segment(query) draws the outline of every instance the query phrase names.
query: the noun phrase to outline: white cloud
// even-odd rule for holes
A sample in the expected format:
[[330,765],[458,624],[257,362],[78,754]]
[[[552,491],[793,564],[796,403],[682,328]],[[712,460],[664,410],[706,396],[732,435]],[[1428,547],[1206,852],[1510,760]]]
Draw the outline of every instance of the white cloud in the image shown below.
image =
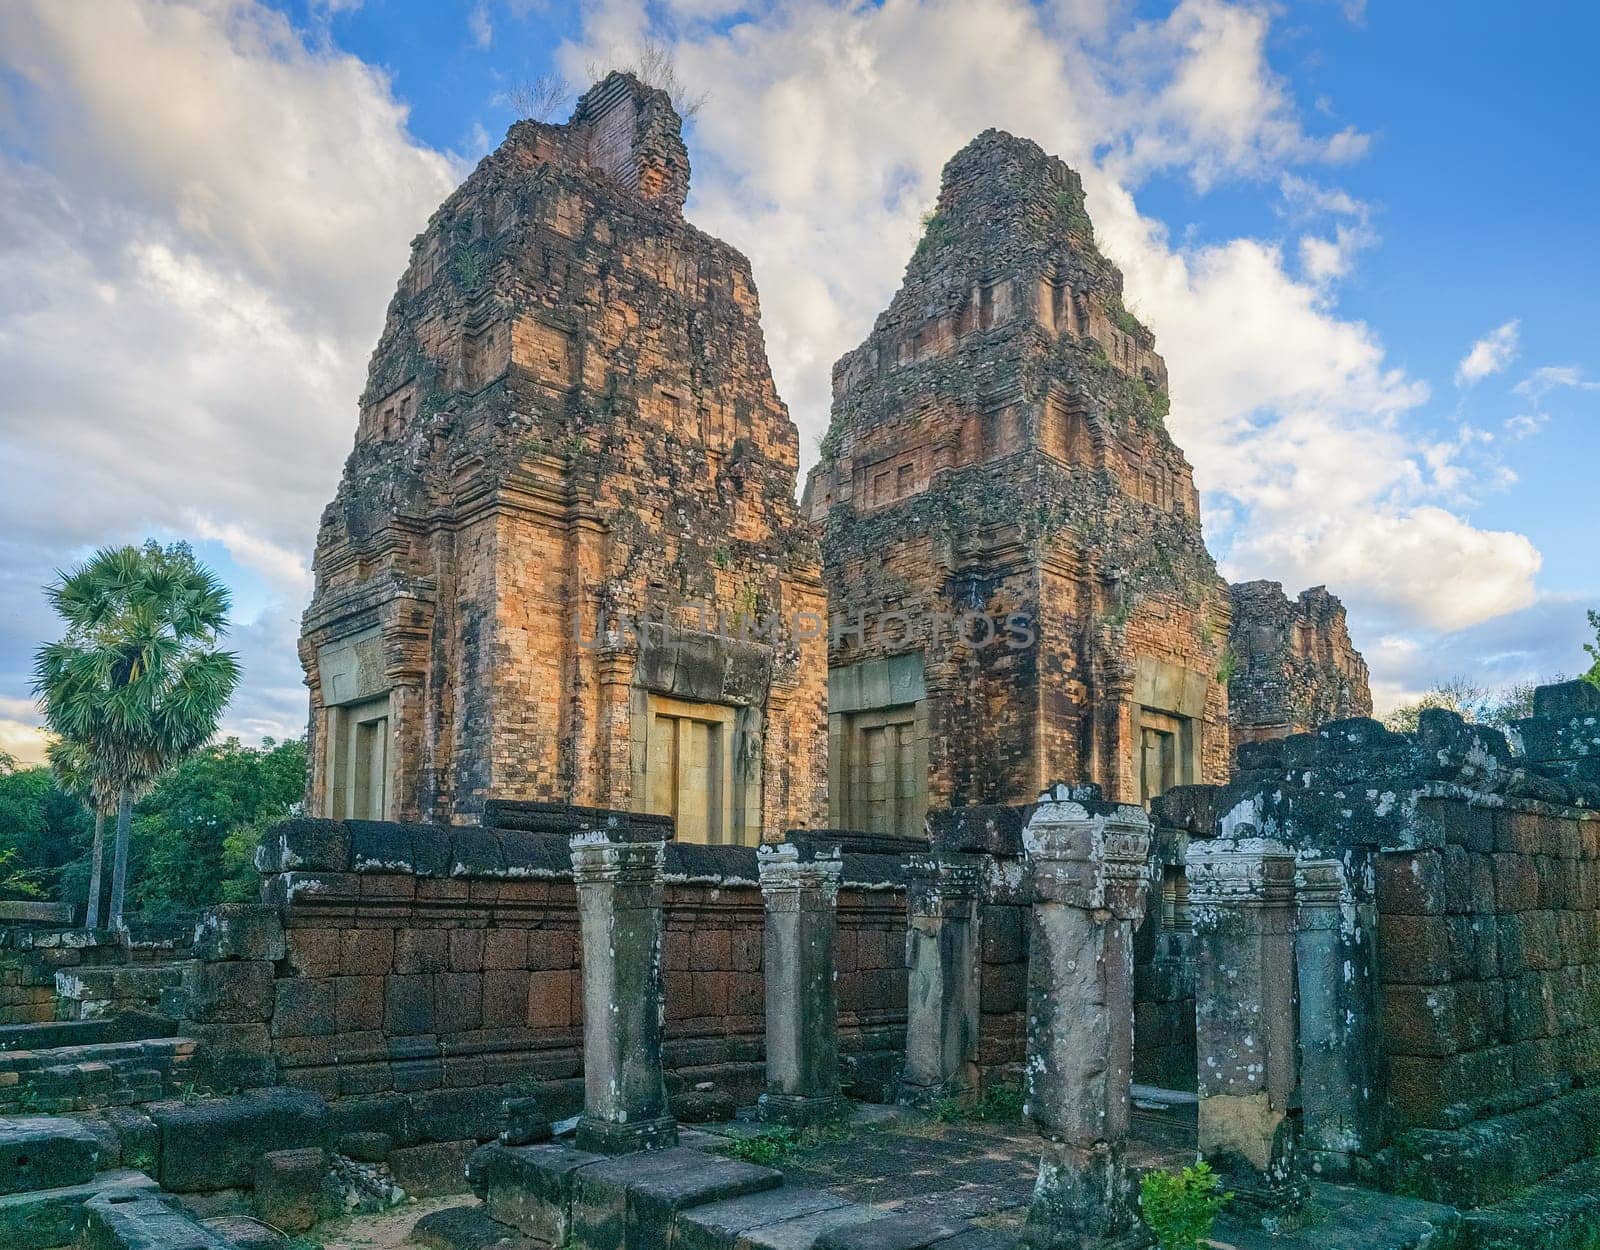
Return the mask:
[[1549,417],[1547,413],[1535,412],[1535,413],[1515,415],[1504,422],[1503,427],[1507,437],[1515,442],[1532,436],[1537,433],[1548,423]]
[[[1119,29],[1103,4],[1045,11],[1011,0],[865,6],[790,0],[723,31],[655,26],[642,4],[605,5],[605,29],[647,30],[670,43],[687,80],[714,89],[694,128],[691,217],[750,253],[764,300],[764,323],[777,382],[801,427],[807,460],[826,422],[830,362],[860,341],[897,286],[944,162],[982,128],[995,125],[1035,139],[1082,173],[1101,246],[1125,269],[1129,302],[1154,327],[1173,380],[1172,431],[1193,460],[1206,500],[1208,536],[1234,576],[1276,576],[1295,586],[1327,581],[1358,610],[1400,627],[1457,628],[1529,602],[1539,554],[1523,535],[1480,530],[1447,509],[1505,482],[1479,434],[1435,439],[1415,420],[1430,388],[1388,361],[1376,330],[1338,312],[1335,285],[1375,241],[1368,205],[1299,171],[1359,156],[1361,135],[1309,131],[1267,56],[1271,12],[1261,5],[1188,0],[1163,19]],[[1187,247],[1136,208],[1138,186],[1156,171],[1181,173],[1202,188],[1225,178],[1276,182],[1296,243],[1251,237]],[[565,50],[569,70],[592,59],[585,45]]]
[[[1208,535],[1234,574],[1327,583],[1394,636],[1461,626],[1529,602],[1539,555],[1521,535],[1481,531],[1443,505],[1471,495],[1484,475],[1471,443],[1425,438],[1412,424],[1429,388],[1390,363],[1376,329],[1338,313],[1336,286],[1374,241],[1366,205],[1302,172],[1360,156],[1364,135],[1308,128],[1268,55],[1273,10],[1263,4],[1182,0],[1165,19],[1133,23],[1115,0],[927,0],[770,2],[598,0],[584,8],[585,42],[561,53],[570,79],[652,34],[671,45],[687,83],[712,92],[690,135],[695,172],[691,217],[750,253],[762,291],[768,352],[810,458],[827,417],[830,364],[861,339],[896,287],[946,158],[991,124],[1034,138],[1083,173],[1101,243],[1126,271],[1130,301],[1155,330],[1173,376],[1172,427],[1206,492]],[[278,593],[281,602],[236,632],[250,687],[226,723],[237,732],[299,732],[306,703],[292,646],[315,527],[353,433],[355,396],[411,237],[463,172],[455,158],[418,145],[383,73],[296,33],[282,16],[248,0],[109,0],[91,7],[35,1],[0,7],[0,65],[25,85],[30,157],[0,157],[0,356],[11,401],[0,410],[2,590],[23,607],[0,631],[0,689],[21,689],[17,657],[49,629],[34,587],[82,546],[161,530],[213,537]],[[1199,189],[1238,178],[1280,188],[1289,235],[1184,245],[1138,210],[1134,195],[1157,172],[1186,177]]]
[[[0,678],[6,691],[25,688],[22,658],[53,629],[37,586],[88,547],[162,531],[218,539],[288,604],[270,644],[246,653],[245,686],[229,715],[282,720],[283,701],[265,697],[261,679],[285,656],[293,663],[294,620],[306,596],[305,562],[352,435],[366,361],[413,235],[461,174],[453,158],[415,144],[383,74],[351,57],[307,45],[282,16],[245,0],[166,4],[113,0],[87,7],[40,2],[0,6],[0,68],[14,75],[29,119],[28,160],[0,154],[0,358],[8,399],[0,408],[0,526],[20,610],[0,626]],[[300,732],[303,708],[279,729]]]
[[1475,342],[1459,363],[1455,377],[1458,386],[1469,386],[1507,368],[1517,354],[1520,322],[1514,319],[1506,322]]
[[45,762],[45,750],[48,740],[40,727],[42,720],[34,703],[28,699],[0,696],[0,753],[9,755],[19,764],[39,764]]
[[1513,388],[1516,393],[1538,400],[1555,389],[1573,389],[1587,391],[1600,390],[1600,381],[1592,381],[1587,379],[1582,368],[1575,365],[1541,366]]
[[481,50],[486,50],[492,45],[494,36],[493,25],[488,11],[487,0],[480,0],[468,13],[468,31],[474,45]]

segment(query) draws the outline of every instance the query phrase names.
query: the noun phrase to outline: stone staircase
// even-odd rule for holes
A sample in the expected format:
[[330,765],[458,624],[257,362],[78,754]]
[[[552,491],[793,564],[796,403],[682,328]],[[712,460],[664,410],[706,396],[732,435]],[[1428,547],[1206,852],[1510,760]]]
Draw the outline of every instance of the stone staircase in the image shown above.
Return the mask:
[[0,1115],[74,1112],[145,1103],[180,1094],[189,1080],[188,1073],[198,1047],[195,1040],[177,1035],[177,1024],[154,1016],[123,1015],[109,1018],[0,1028]]
[[5,1250],[231,1250],[281,1250],[288,1241],[262,1225],[225,1217],[203,1221],[189,1212],[144,1172],[125,1167],[102,1169],[103,1143],[85,1124],[70,1118],[33,1116],[0,1119],[0,1246]]

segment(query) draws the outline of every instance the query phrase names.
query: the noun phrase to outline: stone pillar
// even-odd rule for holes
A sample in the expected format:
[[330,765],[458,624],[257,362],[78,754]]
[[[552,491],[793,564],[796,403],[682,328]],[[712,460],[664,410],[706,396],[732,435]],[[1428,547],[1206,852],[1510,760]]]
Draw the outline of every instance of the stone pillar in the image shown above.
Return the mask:
[[765,905],[764,959],[767,1087],[758,1104],[763,1120],[798,1127],[825,1121],[841,1112],[835,972],[835,942],[841,862],[837,850],[819,851],[803,862],[795,844],[760,846],[757,871]]
[[914,857],[909,861],[907,959],[909,983],[905,1059],[897,1101],[906,1105],[925,1107],[945,1097],[968,1101],[978,1090],[976,1062],[980,1020],[979,911],[983,871],[983,858],[972,854],[943,853]]
[[1243,1202],[1272,1218],[1292,1216],[1303,1202],[1305,1188],[1298,1157],[1298,1117],[1292,1106],[1297,1077],[1294,858],[1287,848],[1244,827],[1238,835],[1190,842],[1188,861],[1189,903],[1195,932],[1199,1150]]
[[1340,860],[1301,858],[1296,864],[1295,889],[1298,911],[1296,958],[1299,1010],[1300,1087],[1306,1164],[1320,1179],[1348,1180],[1353,1158],[1372,1154],[1381,1146],[1381,1130],[1372,934],[1374,922],[1370,905],[1363,909],[1354,898],[1349,876]]
[[598,805],[622,811],[632,810],[632,712],[633,678],[638,656],[631,648],[609,642],[597,649],[595,661],[600,690],[599,702],[601,757],[604,762],[603,788]]
[[673,1146],[677,1139],[676,1125],[669,1111],[661,1062],[662,1000],[662,880],[664,841],[630,838],[625,827],[575,834],[570,845],[578,902],[582,951],[585,1105],[576,1136],[579,1149],[611,1154]]
[[1130,1247],[1148,1244],[1138,1213],[1134,1178],[1123,1160],[1129,1125],[1133,1030],[1133,932],[1143,916],[1149,881],[1150,823],[1143,808],[1099,801],[1097,788],[1057,786],[1043,796],[1022,837],[1034,887],[1029,968],[1027,1111],[1046,1139],[1025,1240],[1038,1247]]

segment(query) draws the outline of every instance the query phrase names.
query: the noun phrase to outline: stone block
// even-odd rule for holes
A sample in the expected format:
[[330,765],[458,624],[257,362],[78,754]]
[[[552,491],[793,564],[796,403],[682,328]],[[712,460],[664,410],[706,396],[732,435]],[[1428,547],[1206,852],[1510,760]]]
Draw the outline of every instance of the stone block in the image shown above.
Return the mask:
[[477,1139],[432,1143],[395,1149],[390,1152],[388,1163],[393,1180],[412,1197],[424,1198],[465,1191],[468,1187],[466,1168],[469,1159],[478,1145]]
[[472,1155],[466,1173],[473,1192],[482,1200],[489,1217],[557,1247],[568,1244],[572,1234],[571,1211],[577,1177],[582,1170],[603,1160],[601,1156],[559,1145],[516,1147],[493,1145],[482,1147]]
[[816,1250],[925,1250],[929,1247],[945,1245],[963,1231],[959,1226],[942,1221],[891,1212],[886,1219],[876,1219],[853,1225],[844,1224],[826,1231],[816,1240]]
[[301,977],[323,977],[335,975],[341,970],[341,945],[346,932],[331,928],[291,928],[286,935],[289,962]]
[[1380,996],[1384,1034],[1391,1054],[1442,1057],[1452,1055],[1460,1048],[1458,1036],[1460,1018],[1455,987],[1447,985],[1384,985]]
[[1531,911],[1539,906],[1539,881],[1531,858],[1525,854],[1501,852],[1493,856],[1496,910],[1502,913]]
[[133,1170],[114,1170],[100,1173],[88,1182],[79,1185],[0,1196],[0,1246],[8,1250],[54,1250],[58,1247],[74,1245],[84,1222],[84,1206],[90,1200],[105,1195],[133,1197],[159,1194],[157,1183],[149,1177]]
[[1442,857],[1439,851],[1426,850],[1379,854],[1374,861],[1376,899],[1379,912],[1416,915],[1439,914],[1445,910],[1445,895]]
[[127,1193],[109,1193],[94,1196],[83,1204],[83,1226],[77,1242],[78,1250],[234,1250],[228,1242],[164,1196]]
[[383,1029],[385,1020],[384,978],[376,975],[334,977],[335,1013],[336,1030],[341,1033]]
[[985,963],[1006,964],[1022,961],[1026,956],[1024,909],[1012,906],[989,905],[982,908],[980,926],[982,958]]
[[340,972],[345,975],[382,975],[391,972],[394,963],[395,935],[392,929],[364,929],[348,930],[340,934]]
[[578,1171],[572,1206],[573,1236],[591,1250],[624,1250],[628,1247],[666,1243],[674,1216],[681,1209],[776,1188],[783,1182],[781,1172],[684,1148],[673,1148],[617,1158]]
[[483,974],[479,972],[449,972],[437,974],[434,979],[434,998],[436,1025],[439,1032],[464,1032],[482,1028],[483,996]]
[[285,935],[278,910],[268,905],[239,902],[219,904],[207,909],[196,926],[193,950],[194,957],[203,960],[275,961],[286,957]]
[[432,1212],[419,1219],[411,1231],[408,1244],[422,1247],[426,1250],[546,1250],[546,1243],[522,1237],[506,1226],[490,1218],[479,1205],[463,1205]]
[[347,872],[352,864],[349,831],[342,821],[296,818],[280,823],[267,831],[258,847],[256,861],[258,869],[265,873],[316,870]]
[[192,1018],[206,1024],[258,1024],[272,1018],[272,965],[262,960],[242,960],[225,964],[195,964],[189,979],[189,1011]]
[[384,978],[385,1007],[384,1014],[384,1032],[391,1037],[399,1037],[431,1034],[437,1031],[433,994],[434,978],[428,975],[392,975]]
[[735,1250],[748,1244],[750,1233],[806,1217],[853,1206],[845,1200],[823,1191],[788,1185],[778,1188],[677,1211],[673,1223],[671,1243],[677,1250]]
[[0,1120],[0,1195],[33,1190],[60,1188],[87,1182],[94,1174],[101,1156],[101,1144],[94,1134],[77,1121],[50,1117],[19,1117]]
[[336,978],[281,978],[275,985],[275,1003],[272,1016],[272,1032],[274,1037],[287,1038],[329,1036],[336,1032]]
[[336,1147],[337,1152],[358,1162],[379,1163],[386,1161],[393,1146],[393,1140],[389,1134],[381,1131],[351,1131],[338,1136]]
[[395,940],[394,971],[399,974],[437,973],[448,970],[450,931],[442,929],[408,929],[397,932]]
[[524,929],[511,928],[507,929],[490,929],[484,932],[482,957],[484,970],[505,970],[522,969],[527,966],[527,933]]
[[160,1182],[173,1192],[204,1192],[250,1185],[256,1157],[267,1151],[329,1145],[330,1127],[328,1107],[323,1098],[306,1091],[279,1087],[231,1097],[204,1099],[195,1103],[172,1102],[151,1104],[147,1110],[161,1132]]
[[273,1226],[291,1233],[303,1232],[332,1211],[328,1158],[324,1150],[313,1147],[263,1153],[257,1160],[254,1171],[253,1206],[258,1217]]
[[1382,978],[1389,982],[1419,984],[1441,984],[1451,980],[1452,959],[1451,929],[1444,916],[1383,913],[1378,918],[1378,951]]

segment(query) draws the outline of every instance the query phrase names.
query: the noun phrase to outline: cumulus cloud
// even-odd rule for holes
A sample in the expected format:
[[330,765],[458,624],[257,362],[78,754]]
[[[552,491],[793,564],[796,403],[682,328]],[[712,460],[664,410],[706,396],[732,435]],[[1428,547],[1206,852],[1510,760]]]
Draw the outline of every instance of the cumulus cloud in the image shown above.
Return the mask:
[[[417,144],[383,74],[352,57],[308,44],[283,16],[246,0],[161,4],[119,0],[88,6],[35,2],[0,7],[0,79],[11,88],[0,180],[0,354],[8,395],[0,420],[5,451],[0,509],[11,603],[26,605],[0,625],[0,680],[7,695],[25,690],[27,655],[54,628],[37,587],[92,546],[163,532],[215,539],[281,598],[281,605],[242,625],[235,639],[271,628],[246,655],[245,683],[225,726],[300,732],[304,702],[286,718],[283,660],[294,665],[293,623],[307,592],[306,566],[318,518],[354,434],[356,394],[410,239],[461,174],[455,159]],[[36,720],[30,704],[14,718]]]
[[[1429,387],[1390,362],[1376,329],[1338,312],[1337,285],[1376,241],[1366,205],[1311,178],[1365,151],[1360,132],[1305,121],[1268,55],[1274,10],[1265,4],[1182,0],[1163,18],[1134,21],[1112,0],[894,0],[875,6],[836,0],[597,0],[583,9],[583,40],[560,51],[570,80],[655,38],[673,51],[685,82],[711,93],[690,134],[695,170],[691,217],[750,253],[762,292],[769,354],[811,459],[827,417],[830,363],[860,340],[894,291],[947,158],[988,125],[1030,136],[1082,172],[1101,243],[1126,271],[1130,303],[1156,331],[1173,380],[1172,429],[1196,465],[1210,539],[1232,574],[1332,585],[1383,634],[1461,630],[1530,604],[1539,555],[1522,535],[1479,530],[1449,508],[1480,485],[1473,444],[1424,436],[1415,420]],[[7,489],[0,503],[1,588],[29,601],[0,631],[0,690],[22,690],[20,652],[49,630],[35,587],[82,546],[163,530],[213,538],[276,593],[276,603],[236,631],[250,692],[229,715],[232,729],[297,733],[306,705],[292,646],[316,521],[353,434],[355,394],[410,238],[464,171],[456,158],[418,145],[385,76],[250,0],[114,0],[88,7],[33,1],[0,8],[0,68],[18,88],[6,111],[17,127],[0,178],[0,355],[15,400],[0,411]],[[1206,188],[1234,179],[1279,191],[1283,234],[1188,245],[1138,210],[1140,188],[1158,174]]]
[[[1262,5],[1186,0],[1164,18],[1120,26],[1114,5],[1088,3],[1044,9],[1012,0],[858,6],[819,0],[786,0],[724,27],[665,20],[642,4],[613,0],[565,56],[570,73],[593,60],[606,31],[628,30],[666,42],[690,83],[715,89],[695,123],[692,216],[752,254],[776,378],[801,427],[808,460],[827,419],[829,364],[861,339],[896,287],[946,159],[982,128],[995,125],[1033,138],[1080,170],[1101,244],[1126,272],[1128,301],[1153,328],[1171,370],[1173,433],[1192,459],[1205,499],[1208,536],[1232,576],[1275,576],[1294,586],[1328,581],[1379,630],[1458,630],[1531,603],[1540,555],[1524,535],[1479,529],[1449,509],[1506,483],[1479,430],[1439,439],[1419,419],[1430,388],[1389,361],[1377,330],[1338,311],[1336,285],[1377,241],[1368,205],[1312,176],[1364,152],[1364,135],[1311,128],[1267,57],[1272,11]],[[1226,179],[1276,183],[1286,238],[1248,237],[1188,246],[1137,209],[1139,187],[1156,173],[1184,175],[1201,189]]]
[[1458,386],[1469,386],[1506,369],[1517,354],[1520,322],[1513,318],[1476,341],[1459,363],[1455,377]]

